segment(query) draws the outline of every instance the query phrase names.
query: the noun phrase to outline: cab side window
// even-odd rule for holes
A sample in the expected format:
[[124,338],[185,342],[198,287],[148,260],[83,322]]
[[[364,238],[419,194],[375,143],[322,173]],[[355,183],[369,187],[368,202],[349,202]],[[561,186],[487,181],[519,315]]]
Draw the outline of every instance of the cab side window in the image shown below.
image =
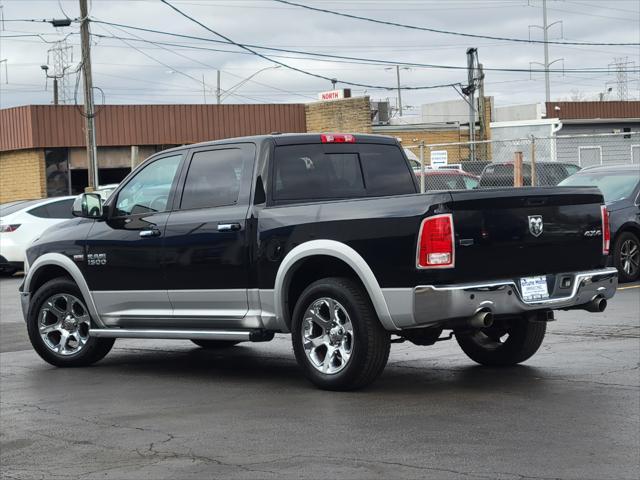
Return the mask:
[[236,203],[239,195],[243,168],[243,152],[241,148],[227,148],[214,150],[197,152],[193,155],[185,181],[184,190],[180,206],[182,210],[232,205]]
[[157,160],[148,165],[134,176],[122,189],[118,194],[115,210],[116,216],[124,216],[166,211],[171,187],[183,154],[179,154]]

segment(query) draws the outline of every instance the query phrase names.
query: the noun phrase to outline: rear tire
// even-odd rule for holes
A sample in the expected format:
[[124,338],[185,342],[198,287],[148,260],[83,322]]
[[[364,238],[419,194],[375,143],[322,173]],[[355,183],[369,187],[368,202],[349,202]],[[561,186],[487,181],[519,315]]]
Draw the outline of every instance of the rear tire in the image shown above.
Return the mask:
[[496,321],[491,327],[478,330],[456,333],[456,339],[465,354],[474,361],[480,364],[490,366],[510,366],[523,362],[533,356],[542,344],[546,330],[546,323],[529,321],[523,318],[507,321]]
[[210,340],[192,339],[191,341],[198,346],[205,349],[222,349],[229,348],[236,345],[241,342],[229,340]]
[[297,302],[292,316],[292,343],[296,359],[306,377],[319,388],[329,390],[351,390],[361,388],[373,382],[383,371],[387,363],[390,347],[390,334],[382,327],[368,296],[359,284],[348,278],[326,278],[310,284],[302,293]]
[[90,337],[89,332],[92,321],[85,302],[79,289],[73,281],[67,278],[57,278],[47,282],[37,290],[31,300],[27,317],[27,330],[32,345],[41,358],[53,365],[60,367],[74,367],[90,365],[102,359],[111,349],[116,339]]
[[619,273],[619,278],[620,282],[632,282],[640,279],[640,241],[636,235],[628,231],[621,233],[615,243],[613,254],[614,258],[614,264]]

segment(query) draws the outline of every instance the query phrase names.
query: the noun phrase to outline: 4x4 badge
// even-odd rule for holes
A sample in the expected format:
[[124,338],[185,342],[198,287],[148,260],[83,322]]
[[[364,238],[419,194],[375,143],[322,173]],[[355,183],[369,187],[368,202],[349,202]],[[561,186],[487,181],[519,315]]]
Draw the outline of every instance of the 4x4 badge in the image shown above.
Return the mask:
[[531,234],[535,237],[540,236],[543,232],[543,219],[541,215],[534,215],[528,216],[529,226],[529,230]]

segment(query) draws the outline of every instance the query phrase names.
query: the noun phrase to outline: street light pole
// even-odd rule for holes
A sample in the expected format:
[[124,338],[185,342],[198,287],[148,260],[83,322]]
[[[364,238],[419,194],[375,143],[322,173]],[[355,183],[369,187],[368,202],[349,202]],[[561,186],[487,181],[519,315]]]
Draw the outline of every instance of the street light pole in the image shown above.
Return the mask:
[[90,51],[90,39],[87,0],[79,0],[80,5],[81,23],[80,27],[81,33],[82,70],[83,74],[84,96],[84,108],[86,145],[87,153],[88,177],[88,190],[93,191],[98,187],[99,183],[95,126],[95,116],[92,77]]
[[401,96],[400,72],[400,66],[396,64],[397,82],[398,98],[398,102],[399,116],[402,117],[403,113],[402,101]]
[[[220,85],[218,80],[218,104],[220,104],[224,98],[228,97],[236,89],[240,87],[249,81],[260,73],[267,70],[280,68],[280,64],[275,66],[266,67],[255,72],[248,77],[242,80],[228,89],[227,88],[222,96],[220,93],[221,91],[219,85]],[[218,75],[220,73],[218,70]]]
[[217,104],[221,104],[221,91],[220,87],[221,83],[221,74],[220,70],[217,70],[217,81],[216,96]]

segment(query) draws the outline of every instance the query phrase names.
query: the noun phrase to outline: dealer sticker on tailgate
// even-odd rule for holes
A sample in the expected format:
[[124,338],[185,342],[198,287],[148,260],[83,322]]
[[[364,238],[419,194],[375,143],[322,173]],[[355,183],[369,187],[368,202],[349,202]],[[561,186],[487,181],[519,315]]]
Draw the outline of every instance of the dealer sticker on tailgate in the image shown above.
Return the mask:
[[525,277],[520,279],[520,283],[522,295],[524,301],[531,301],[545,299],[549,297],[546,276],[536,276],[532,277]]

